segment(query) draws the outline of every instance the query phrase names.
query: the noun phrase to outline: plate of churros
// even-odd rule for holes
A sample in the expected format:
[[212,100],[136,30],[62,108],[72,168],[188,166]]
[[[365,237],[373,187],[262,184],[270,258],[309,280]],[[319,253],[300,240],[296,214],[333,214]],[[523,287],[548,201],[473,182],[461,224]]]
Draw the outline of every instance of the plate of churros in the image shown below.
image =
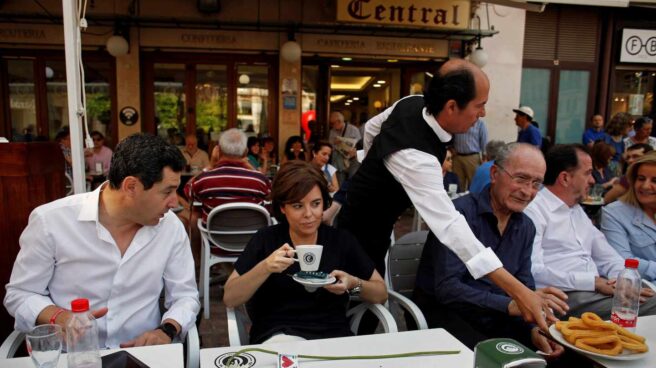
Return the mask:
[[565,346],[582,353],[611,360],[636,360],[647,356],[648,347],[645,342],[645,338],[612,323],[604,321],[595,313],[585,312],[580,318],[570,317],[568,321],[560,321],[550,326],[549,331],[554,339]]

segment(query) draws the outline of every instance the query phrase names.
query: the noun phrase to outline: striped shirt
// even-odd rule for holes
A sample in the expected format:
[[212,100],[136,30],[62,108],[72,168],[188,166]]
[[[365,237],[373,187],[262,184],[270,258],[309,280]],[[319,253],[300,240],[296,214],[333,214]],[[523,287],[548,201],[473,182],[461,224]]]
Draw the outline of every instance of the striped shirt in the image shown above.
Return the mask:
[[486,145],[487,144],[488,134],[486,127],[482,119],[478,119],[474,125],[465,133],[453,135],[453,144],[456,152],[460,154],[483,153]]
[[246,202],[258,204],[263,204],[264,200],[269,197],[271,190],[271,184],[268,178],[259,172],[250,169],[243,163],[233,161],[225,162],[220,162],[214,169],[201,173],[190,181],[185,188],[185,193],[189,199],[201,202],[202,206],[202,220],[205,224],[208,215],[213,208],[222,204],[238,202]]

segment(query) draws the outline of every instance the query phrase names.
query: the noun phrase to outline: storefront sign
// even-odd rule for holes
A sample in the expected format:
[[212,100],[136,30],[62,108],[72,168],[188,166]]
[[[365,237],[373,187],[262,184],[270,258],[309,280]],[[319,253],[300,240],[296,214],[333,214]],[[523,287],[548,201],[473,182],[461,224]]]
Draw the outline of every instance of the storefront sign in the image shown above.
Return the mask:
[[381,37],[372,37],[304,34],[302,38],[302,48],[304,52],[313,53],[324,53],[362,55],[371,55],[388,56],[409,57],[442,58],[448,56],[448,41],[446,40]]
[[470,5],[470,0],[415,0],[411,2],[403,0],[337,0],[337,22],[362,23],[384,25],[409,26],[441,29],[465,29],[469,27]]
[[656,63],[656,30],[632,29],[625,28],[623,31],[621,50],[620,62],[647,63]]
[[257,32],[247,31],[221,31],[186,29],[142,28],[140,31],[140,45],[143,47],[157,47],[215,49],[254,50],[266,50],[277,51],[279,47],[279,37],[278,33]]
[[[22,47],[26,44],[51,44],[64,45],[63,25],[20,24],[4,23],[0,25],[0,44],[9,44],[12,46]],[[94,26],[87,29],[94,34],[82,33],[82,43],[84,47],[90,45],[97,46],[104,45],[107,37],[102,35],[111,32],[111,28],[103,26]]]

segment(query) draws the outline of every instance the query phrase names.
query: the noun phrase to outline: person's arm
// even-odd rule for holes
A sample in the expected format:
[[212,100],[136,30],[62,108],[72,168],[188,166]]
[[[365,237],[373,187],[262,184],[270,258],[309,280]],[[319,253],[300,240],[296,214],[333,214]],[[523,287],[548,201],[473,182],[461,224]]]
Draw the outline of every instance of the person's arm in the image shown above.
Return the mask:
[[387,299],[388,295],[384,280],[378,272],[374,269],[371,277],[367,280],[349,274],[340,270],[334,270],[329,274],[337,279],[336,283],[324,286],[327,291],[339,295],[343,294],[359,285],[361,288],[359,296],[363,301],[374,304],[383,304]]
[[504,290],[511,298],[517,301],[524,319],[529,322],[535,321],[541,328],[546,330],[547,326],[542,313],[542,299],[520,282],[503,268],[501,262],[490,248],[485,248],[472,233],[463,216],[456,211],[443,186],[443,181],[441,173],[441,166],[434,156],[412,149],[407,149],[392,154],[385,158],[384,162],[385,166],[398,182],[402,185],[421,216],[429,227],[442,243],[455,253],[466,266],[471,275],[476,279],[486,275],[498,286]]
[[283,245],[242,275],[239,274],[236,267],[225,284],[223,301],[226,306],[234,308],[247,302],[254,295],[257,290],[267,279],[273,273],[281,273],[294,263],[293,257],[294,249],[287,244]]
[[604,203],[607,204],[611,203],[618,199],[621,196],[628,191],[619,182],[615,182],[612,187],[604,196]]
[[596,274],[592,272],[581,271],[573,272],[561,271],[556,263],[556,265],[547,264],[544,259],[544,253],[542,241],[546,231],[547,225],[547,220],[533,202],[523,212],[532,219],[536,230],[536,235],[533,243],[531,259],[532,266],[531,270],[537,287],[554,286],[564,290],[595,291],[594,285]]
[[596,265],[600,275],[610,279],[616,278],[620,272],[624,269],[624,260],[609,243],[601,231],[591,226],[593,231],[592,238],[591,257]]
[[[619,254],[624,259],[630,258],[639,259],[639,264],[638,269],[643,278],[650,280],[656,279],[656,260],[652,260],[636,256],[632,251],[631,244],[629,240],[633,238],[629,232],[630,230],[625,226],[634,226],[631,222],[632,218],[621,217],[607,206],[602,208],[601,229],[608,242]],[[652,243],[653,241],[649,236],[648,238]],[[654,244],[649,246],[654,246]]]
[[541,147],[542,143],[542,137],[540,132],[538,128],[531,130],[531,143],[536,146]]
[[50,240],[51,238],[47,231],[47,227],[37,209],[30,214],[27,226],[20,237],[19,242],[21,248],[15,261],[9,282],[6,286],[6,294],[4,300],[4,304],[7,310],[15,319],[15,328],[20,331],[26,332],[45,319],[49,319],[54,312],[43,314],[41,320],[37,321],[39,316],[49,307],[51,312],[55,304],[49,296],[48,286],[54,274],[56,246]]

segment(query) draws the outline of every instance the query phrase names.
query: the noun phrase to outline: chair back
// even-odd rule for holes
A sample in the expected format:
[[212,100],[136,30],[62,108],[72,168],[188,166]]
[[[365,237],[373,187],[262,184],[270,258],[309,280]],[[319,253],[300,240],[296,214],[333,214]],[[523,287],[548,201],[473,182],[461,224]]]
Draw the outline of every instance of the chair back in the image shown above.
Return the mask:
[[230,203],[215,207],[209,214],[207,218],[207,230],[209,239],[212,244],[217,247],[228,252],[241,252],[254,234],[260,229],[271,225],[272,223],[270,215],[266,209],[260,205],[249,203]]
[[422,231],[414,231],[404,235],[393,243],[389,250],[387,268],[387,273],[391,289],[407,297],[411,297],[415,286],[416,275],[425,242],[429,231],[424,230]]

